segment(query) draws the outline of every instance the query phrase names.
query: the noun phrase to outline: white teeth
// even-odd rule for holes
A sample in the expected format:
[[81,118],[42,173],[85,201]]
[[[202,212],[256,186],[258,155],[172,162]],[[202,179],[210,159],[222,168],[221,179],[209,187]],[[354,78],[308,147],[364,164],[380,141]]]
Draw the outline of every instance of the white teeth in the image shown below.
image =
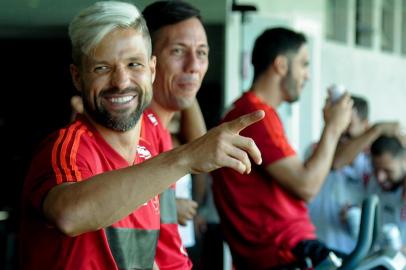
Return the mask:
[[135,97],[133,96],[124,96],[126,97],[110,98],[110,102],[114,103],[118,103],[121,104],[126,103],[130,101]]

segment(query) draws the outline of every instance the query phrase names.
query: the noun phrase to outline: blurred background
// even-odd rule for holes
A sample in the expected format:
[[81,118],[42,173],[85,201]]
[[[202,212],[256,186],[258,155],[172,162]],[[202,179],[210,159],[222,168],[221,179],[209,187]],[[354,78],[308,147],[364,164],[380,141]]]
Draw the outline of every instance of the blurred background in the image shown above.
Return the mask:
[[[370,122],[381,120],[398,120],[406,127],[406,75],[406,0],[255,0],[247,1],[217,0],[187,0],[192,4],[201,9],[210,45],[210,67],[198,97],[209,128],[216,125],[222,113],[251,83],[252,71],[250,64],[250,54],[255,38],[266,28],[276,26],[286,26],[303,32],[308,36],[310,52],[310,79],[299,102],[291,106],[281,106],[280,111],[289,138],[302,157],[310,143],[317,140],[323,124],[321,111],[326,97],[326,88],[332,84],[344,84],[351,93],[366,97],[370,103],[371,111]],[[76,93],[71,82],[69,71],[70,57],[70,45],[67,34],[67,25],[77,12],[95,1],[91,0],[1,0],[0,5],[0,52],[1,56],[0,73],[0,153],[1,186],[0,191],[0,269],[16,269],[16,251],[20,192],[28,162],[39,141],[47,134],[68,123],[70,118],[70,97]],[[153,1],[133,1],[141,10]]]

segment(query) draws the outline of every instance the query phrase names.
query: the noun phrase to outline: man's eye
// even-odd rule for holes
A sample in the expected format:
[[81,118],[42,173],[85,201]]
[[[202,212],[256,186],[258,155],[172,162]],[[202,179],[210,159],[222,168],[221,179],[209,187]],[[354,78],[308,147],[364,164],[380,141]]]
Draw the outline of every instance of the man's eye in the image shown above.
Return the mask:
[[96,66],[94,69],[95,72],[103,72],[108,70],[108,67],[106,66]]
[[142,65],[143,64],[132,62],[134,63],[130,63],[129,66],[132,67],[141,67]]
[[175,48],[171,50],[172,54],[177,55],[181,55],[183,53],[183,49],[179,48]]
[[199,57],[207,57],[208,56],[208,52],[204,50],[199,50],[197,53]]

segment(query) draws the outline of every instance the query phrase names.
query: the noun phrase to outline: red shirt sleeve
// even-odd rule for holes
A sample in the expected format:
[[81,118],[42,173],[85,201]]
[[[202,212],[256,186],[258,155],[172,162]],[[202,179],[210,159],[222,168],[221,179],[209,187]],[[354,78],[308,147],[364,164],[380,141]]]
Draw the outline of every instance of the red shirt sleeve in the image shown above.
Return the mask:
[[[87,161],[90,153],[86,153],[86,148],[81,145],[81,137],[85,131],[77,126],[76,130],[74,126],[71,128],[63,129],[49,137],[41,146],[39,151],[34,157],[27,175],[24,190],[24,197],[33,208],[41,212],[43,201],[47,193],[56,185],[68,182],[77,182],[88,178],[92,175],[91,170]],[[82,150],[78,150],[80,145]]]
[[268,109],[263,120],[256,123],[250,127],[248,127],[242,135],[250,137],[254,140],[261,152],[263,161],[263,165],[267,166],[279,160],[296,154],[287,139],[281,122],[274,109]]

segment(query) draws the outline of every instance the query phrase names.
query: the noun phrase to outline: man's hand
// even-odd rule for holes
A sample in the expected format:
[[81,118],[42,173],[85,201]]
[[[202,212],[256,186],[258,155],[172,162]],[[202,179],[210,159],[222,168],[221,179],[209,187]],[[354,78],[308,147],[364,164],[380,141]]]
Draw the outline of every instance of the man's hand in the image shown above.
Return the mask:
[[335,128],[340,135],[349,125],[351,120],[351,117],[353,102],[349,94],[347,93],[342,96],[338,102],[334,103],[328,98],[325,106],[323,110],[325,123]]
[[177,198],[176,199],[177,218],[179,224],[185,226],[188,220],[192,220],[195,215],[196,215],[196,211],[198,206],[197,202],[193,201],[194,200]]
[[229,167],[243,174],[251,172],[251,163],[250,158],[257,164],[262,163],[261,153],[253,140],[239,135],[242,130],[260,120],[264,117],[264,111],[258,111],[242,116],[232,121],[224,123],[213,129],[203,136],[192,142],[179,147],[184,153],[180,155],[188,159],[186,161],[191,169],[191,173],[196,173],[209,172],[222,167]]

